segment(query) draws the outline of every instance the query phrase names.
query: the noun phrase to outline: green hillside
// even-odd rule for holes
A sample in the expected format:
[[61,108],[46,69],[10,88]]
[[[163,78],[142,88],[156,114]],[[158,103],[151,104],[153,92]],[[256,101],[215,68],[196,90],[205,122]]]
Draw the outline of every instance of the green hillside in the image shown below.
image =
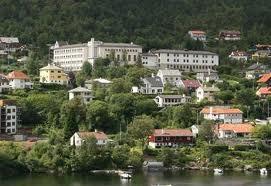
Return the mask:
[[93,36],[97,39],[105,41],[126,42],[132,41],[136,43],[141,44],[147,49],[152,48],[178,48],[188,30],[193,29],[201,29],[207,31],[209,38],[213,38],[217,36],[218,31],[222,29],[235,29],[240,30],[245,38],[243,42],[247,44],[251,44],[260,42],[265,43],[271,42],[271,0],[161,0],[15,0],[0,0],[0,35],[14,36],[18,36],[22,42],[35,45],[45,49],[45,45],[56,40],[67,40],[71,42],[84,42],[89,40]]

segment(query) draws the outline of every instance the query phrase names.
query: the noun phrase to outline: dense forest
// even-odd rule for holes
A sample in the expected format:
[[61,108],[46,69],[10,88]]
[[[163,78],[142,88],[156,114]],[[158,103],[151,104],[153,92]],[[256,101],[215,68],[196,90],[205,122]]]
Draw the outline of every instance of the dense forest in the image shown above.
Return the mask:
[[133,42],[143,45],[146,50],[153,48],[179,48],[187,31],[191,29],[200,29],[207,31],[209,39],[216,37],[220,29],[233,29],[240,30],[243,35],[243,41],[248,45],[259,43],[267,43],[271,41],[271,0],[265,0],[174,0],[79,0],[19,0],[15,2],[12,0],[0,0],[0,36],[18,36],[23,43],[30,44],[45,50],[46,44],[55,42],[55,40],[66,40],[70,42],[86,42],[92,37],[103,41],[126,42]]

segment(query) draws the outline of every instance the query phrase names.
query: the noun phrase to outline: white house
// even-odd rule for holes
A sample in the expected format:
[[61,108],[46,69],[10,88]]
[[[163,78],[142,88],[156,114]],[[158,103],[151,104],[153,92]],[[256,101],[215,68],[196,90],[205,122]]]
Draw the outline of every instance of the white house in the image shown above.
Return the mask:
[[174,106],[184,104],[190,102],[191,102],[191,98],[190,96],[182,95],[159,95],[157,96],[156,96],[154,100],[155,102],[158,106],[159,107]]
[[230,55],[229,56],[230,59],[232,59],[240,61],[247,61],[248,59],[248,54],[246,52],[242,51],[232,51]]
[[143,94],[162,94],[164,90],[163,85],[161,78],[157,76],[152,76],[154,77],[150,77],[142,78],[143,83],[139,88],[139,92]]
[[81,98],[84,103],[88,103],[92,101],[93,97],[91,94],[91,90],[88,89],[83,87],[78,87],[69,91],[69,100],[73,99],[73,98],[77,97]]
[[220,124],[216,125],[214,131],[218,138],[227,138],[244,137],[250,137],[252,133],[254,126],[248,123],[241,123],[239,124]]
[[201,81],[202,82],[218,81],[219,79],[219,77],[216,71],[212,70],[208,70],[208,72],[198,72],[196,75],[196,79]]
[[174,86],[177,86],[181,80],[181,72],[178,70],[170,70],[166,69],[162,70],[160,69],[157,74],[157,76],[161,78],[163,84],[164,86],[167,82],[168,83]]
[[27,75],[20,71],[14,71],[10,72],[7,76],[7,77],[9,81],[9,85],[10,85],[12,89],[32,89],[33,87],[33,83],[30,82],[30,78]]
[[79,147],[80,146],[89,138],[93,137],[94,138],[97,140],[96,144],[99,145],[106,145],[108,142],[108,138],[106,134],[102,132],[98,131],[94,131],[96,132],[78,132],[74,133],[74,134],[70,139],[70,145],[73,146]]
[[62,67],[66,71],[77,71],[81,70],[82,64],[86,61],[90,62],[93,66],[95,59],[100,58],[108,58],[112,53],[116,59],[116,60],[121,61],[126,59],[129,64],[135,64],[139,56],[142,52],[142,46],[131,43],[107,43],[100,41],[96,41],[92,37],[91,40],[87,43],[68,45],[61,45],[61,46],[57,43],[51,48],[54,52],[53,62],[58,66]]
[[216,87],[213,86],[211,87],[202,86],[198,88],[197,87],[196,92],[197,102],[199,102],[205,99],[212,102],[214,101],[214,96],[217,92],[221,91]]
[[206,41],[206,33],[204,31],[196,30],[191,30],[193,31],[189,31],[188,34],[189,35],[191,39],[196,40],[202,41]]
[[234,108],[225,107],[221,106],[212,106],[210,107],[205,107],[202,109],[200,113],[203,115],[204,119],[211,120],[221,121],[224,123],[234,123],[232,124],[238,123],[242,123],[243,121],[243,113],[240,109]]
[[219,65],[219,56],[216,54],[211,52],[205,51],[200,51],[180,50],[176,50],[163,49],[159,50],[153,51],[154,54],[158,56],[158,65],[159,69],[177,69],[181,71],[190,72],[190,71],[197,72],[201,72],[206,71],[207,73],[209,69],[215,69],[215,67]]
[[154,69],[158,68],[158,56],[156,55],[150,51],[147,53],[143,53],[141,56],[142,65],[147,68],[152,69]]
[[0,121],[0,134],[6,133],[9,134],[14,134],[17,132],[17,128],[19,123],[20,110],[17,106],[14,100],[0,100],[0,116],[1,114]]

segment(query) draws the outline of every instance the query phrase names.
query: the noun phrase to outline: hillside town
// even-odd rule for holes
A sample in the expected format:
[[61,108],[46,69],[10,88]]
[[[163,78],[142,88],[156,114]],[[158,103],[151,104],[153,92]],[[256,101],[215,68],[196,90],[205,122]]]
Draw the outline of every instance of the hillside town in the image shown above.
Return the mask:
[[[214,39],[209,37],[207,31],[199,30],[191,30],[187,32],[187,37],[204,47],[200,50],[192,50],[185,48],[147,50],[142,46],[133,42],[127,43],[117,43],[100,41],[93,38],[83,43],[70,43],[66,41],[57,41],[53,44],[48,45],[48,54],[42,61],[35,57],[35,51],[15,37],[0,37],[1,82],[0,87],[1,97],[0,101],[1,113],[0,132],[1,146],[8,149],[14,142],[26,154],[19,160],[33,171],[56,170],[67,170],[76,171],[108,168],[107,163],[112,161],[112,168],[125,168],[129,165],[137,168],[142,166],[143,161],[161,161],[167,167],[175,166],[196,169],[211,167],[250,169],[271,168],[269,160],[259,162],[245,155],[246,159],[237,166],[236,162],[240,155],[229,155],[234,152],[255,154],[260,153],[259,157],[270,157],[271,143],[270,113],[271,89],[271,44],[256,44],[245,50],[235,48],[222,56],[212,47],[208,47],[209,41],[233,45],[242,40],[242,32],[234,30],[221,30]],[[51,156],[57,156],[63,163],[51,162]],[[212,158],[207,161],[206,149],[210,151]],[[70,158],[74,158],[73,165],[66,163]],[[205,158],[197,160],[196,152]],[[98,154],[105,159],[93,159]],[[50,163],[46,164],[42,158],[47,158]],[[104,157],[107,152],[111,157]],[[42,149],[43,155],[38,153]]]

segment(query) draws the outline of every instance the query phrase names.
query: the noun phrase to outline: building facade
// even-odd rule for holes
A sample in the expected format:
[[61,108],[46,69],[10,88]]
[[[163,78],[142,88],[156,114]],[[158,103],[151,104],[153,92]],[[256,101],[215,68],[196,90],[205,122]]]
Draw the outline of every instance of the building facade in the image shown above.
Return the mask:
[[160,77],[163,84],[164,85],[168,83],[174,86],[176,86],[180,84],[181,79],[182,75],[181,77],[181,72],[178,70],[169,69],[165,69],[161,70],[161,69],[157,72],[157,76]]
[[224,123],[231,123],[235,124],[242,123],[243,121],[243,113],[240,109],[216,106],[212,107],[206,107],[202,109],[200,113],[203,115],[204,119],[218,121]]
[[188,34],[189,35],[191,39],[196,40],[202,41],[206,41],[206,33],[204,31],[196,30],[191,30],[193,31],[189,31]]
[[0,112],[1,118],[0,129],[0,133],[11,134],[15,134],[17,131],[18,126],[20,123],[20,108],[17,106],[16,105],[15,101],[11,100],[0,100]]
[[188,129],[155,129],[154,132],[148,139],[149,146],[152,148],[171,147],[178,147],[184,145],[192,145],[193,143],[193,136],[192,132]]
[[81,98],[84,103],[88,103],[92,101],[93,97],[91,94],[91,90],[88,89],[83,87],[78,87],[69,91],[69,100],[71,100],[75,98],[76,97]]
[[241,123],[239,124],[220,124],[215,126],[215,131],[214,131],[218,138],[228,138],[245,137],[251,137],[252,132],[254,127],[250,124],[246,123]]
[[152,69],[157,69],[158,67],[158,56],[154,54],[150,51],[147,53],[143,53],[141,56],[142,65],[147,68]]
[[248,53],[247,53],[243,51],[233,51],[229,56],[230,59],[241,61],[247,61],[248,59]]
[[215,101],[214,97],[216,93],[218,93],[220,90],[216,87],[208,87],[202,86],[198,88],[197,87],[196,92],[197,102],[199,102],[205,99],[211,102]]
[[208,72],[198,72],[196,76],[196,79],[202,82],[218,81],[219,79],[218,73],[217,72],[213,70],[209,70]]
[[0,37],[0,51],[4,51],[2,52],[6,53],[14,52],[19,49],[21,45],[20,46],[19,39],[16,37]]
[[211,52],[205,51],[200,51],[178,50],[172,50],[160,49],[162,50],[157,50],[153,52],[154,54],[158,56],[158,68],[163,69],[177,69],[181,71],[190,72],[190,71],[197,72],[204,72],[204,71],[208,72],[209,69],[215,69],[215,67],[219,65],[219,56],[216,54]]
[[12,89],[31,89],[33,88],[33,84],[34,83],[30,82],[30,78],[24,73],[20,71],[14,71],[10,72],[7,76],[7,77],[9,81],[9,85],[10,85]]
[[229,41],[233,41],[240,40],[241,39],[241,35],[240,31],[230,30],[222,30],[224,31],[220,31],[219,35],[219,39],[222,40]]
[[182,95],[159,95],[157,96],[156,96],[154,100],[158,107],[175,106],[183,104],[190,102],[191,102],[191,98],[190,96]]
[[11,86],[9,84],[9,80],[8,79],[4,74],[0,74],[0,93],[9,92],[7,91],[11,90]]
[[78,132],[74,133],[74,134],[70,139],[70,145],[73,146],[79,147],[80,146],[89,138],[93,138],[92,137],[96,139],[96,144],[99,146],[106,145],[108,142],[108,138],[106,134],[102,132],[98,131],[94,131],[96,132]]
[[59,46],[57,42],[51,49],[54,51],[53,60],[54,64],[61,67],[66,71],[77,71],[81,70],[83,63],[87,61],[93,65],[95,60],[98,58],[108,58],[112,55],[114,56],[115,60],[120,61],[127,61],[128,64],[135,64],[137,61],[139,56],[142,52],[142,47],[138,45],[131,43],[105,43],[100,41],[96,41],[92,38],[88,43],[69,45],[65,45]]
[[164,90],[162,81],[160,77],[156,76],[152,77],[150,77],[142,78],[143,83],[139,88],[139,93],[144,94],[162,94]]
[[66,85],[68,81],[67,75],[64,73],[63,69],[52,64],[48,64],[47,66],[40,69],[40,82],[42,83],[51,84],[55,84]]

